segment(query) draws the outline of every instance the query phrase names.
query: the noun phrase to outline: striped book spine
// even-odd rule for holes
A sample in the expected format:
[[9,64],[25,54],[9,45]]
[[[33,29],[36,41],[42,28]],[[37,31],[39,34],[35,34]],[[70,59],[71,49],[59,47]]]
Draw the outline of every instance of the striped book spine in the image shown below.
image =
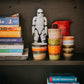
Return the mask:
[[28,56],[28,48],[24,48],[26,49],[23,49],[23,54],[22,52],[18,53],[0,53],[0,57],[4,57],[17,56]]
[[0,31],[21,31],[21,26],[17,27],[0,27]]

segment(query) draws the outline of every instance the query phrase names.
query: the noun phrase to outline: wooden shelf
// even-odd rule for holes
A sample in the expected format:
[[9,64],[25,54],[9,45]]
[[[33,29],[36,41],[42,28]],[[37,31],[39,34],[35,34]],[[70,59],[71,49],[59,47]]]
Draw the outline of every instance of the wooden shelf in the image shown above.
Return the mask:
[[61,60],[59,61],[48,61],[50,60],[46,61],[48,60],[40,61],[29,60],[27,61],[0,61],[0,66],[4,66],[2,65],[7,66],[7,65],[9,66],[13,65],[11,66],[17,65],[21,65],[19,66],[24,65],[84,65],[84,61],[72,61],[74,60],[70,61]]
[[[3,66],[8,65],[6,66],[11,66],[14,65],[12,66],[16,65],[14,66],[19,65],[17,66],[21,65],[19,66],[24,65],[65,65],[63,66],[71,65],[75,65],[73,66],[78,65],[84,65],[84,53],[82,54],[83,53],[79,54],[81,53],[77,54],[79,53],[75,53],[71,60],[66,60],[63,58],[57,61],[51,61],[47,59],[45,60],[39,61],[31,60],[34,58],[28,58],[28,60],[4,60],[0,60],[0,66]],[[30,57],[32,57],[31,55]],[[27,59],[27,57],[25,58]],[[48,56],[47,55],[47,57],[48,57]],[[20,59],[20,58],[19,57],[19,59]]]

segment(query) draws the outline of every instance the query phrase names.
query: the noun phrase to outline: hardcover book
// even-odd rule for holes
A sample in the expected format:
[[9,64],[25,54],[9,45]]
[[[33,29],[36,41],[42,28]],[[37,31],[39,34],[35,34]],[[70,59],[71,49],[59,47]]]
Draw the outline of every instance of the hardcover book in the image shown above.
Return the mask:
[[58,82],[52,83],[54,82],[49,82],[49,78],[47,78],[47,84],[81,84],[78,82],[73,82],[69,83],[63,82]]
[[21,37],[21,31],[0,31],[0,37]]
[[24,48],[26,49],[23,49],[23,53],[0,53],[0,57],[6,56],[4,57],[16,56],[28,56],[28,48]]
[[22,43],[20,44],[0,44],[0,49],[24,49],[24,44]]
[[68,82],[66,83],[73,82],[77,82],[77,77],[71,76],[73,77],[69,76],[58,76],[54,77],[49,77],[49,81],[52,82]]
[[0,53],[23,53],[23,49],[0,49]]
[[19,26],[19,13],[6,17],[0,17],[0,27],[4,26],[2,27],[11,26],[13,25],[14,26]]
[[0,43],[2,44],[3,43],[7,44],[12,43],[22,43],[22,37],[20,38],[6,38],[2,37],[4,38],[0,38]]
[[49,81],[52,82],[66,82],[64,81],[69,82],[77,82],[77,78],[74,74],[70,73],[50,73],[49,76]]
[[17,27],[0,27],[0,31],[21,31],[21,26]]

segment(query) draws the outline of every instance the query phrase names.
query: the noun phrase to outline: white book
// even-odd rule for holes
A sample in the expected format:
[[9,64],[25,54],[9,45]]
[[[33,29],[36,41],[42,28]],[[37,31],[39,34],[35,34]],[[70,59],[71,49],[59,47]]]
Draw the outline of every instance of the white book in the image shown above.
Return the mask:
[[22,44],[0,44],[0,49],[24,49],[24,45]]
[[3,56],[21,56],[23,54],[21,53],[0,53],[0,57]]
[[0,27],[19,27],[19,25],[0,25]]
[[12,56],[10,57],[15,56],[28,56],[28,54],[27,53],[23,55],[22,53],[0,53],[0,57]]

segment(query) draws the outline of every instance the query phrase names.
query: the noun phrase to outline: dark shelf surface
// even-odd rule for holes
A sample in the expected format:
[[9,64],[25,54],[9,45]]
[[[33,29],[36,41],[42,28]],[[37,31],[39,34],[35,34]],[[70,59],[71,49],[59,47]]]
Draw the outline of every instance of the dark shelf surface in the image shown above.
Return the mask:
[[84,65],[84,61],[75,61],[69,60],[71,61],[66,60],[68,61],[63,60],[57,61],[51,61],[47,60],[41,61],[27,60],[29,61],[0,61],[0,65]]
[[[69,60],[65,60],[64,57],[61,57],[61,59],[56,61],[52,61],[47,59],[45,60],[40,61],[36,61],[31,58],[30,58],[27,60],[0,60],[0,66],[3,66],[8,65],[9,66],[14,65],[12,66],[16,65],[14,66],[18,65],[22,66],[20,65],[66,65],[64,66],[69,65],[84,65],[84,53],[82,54],[74,54],[74,56]],[[30,57],[31,57],[31,56],[30,55]]]

